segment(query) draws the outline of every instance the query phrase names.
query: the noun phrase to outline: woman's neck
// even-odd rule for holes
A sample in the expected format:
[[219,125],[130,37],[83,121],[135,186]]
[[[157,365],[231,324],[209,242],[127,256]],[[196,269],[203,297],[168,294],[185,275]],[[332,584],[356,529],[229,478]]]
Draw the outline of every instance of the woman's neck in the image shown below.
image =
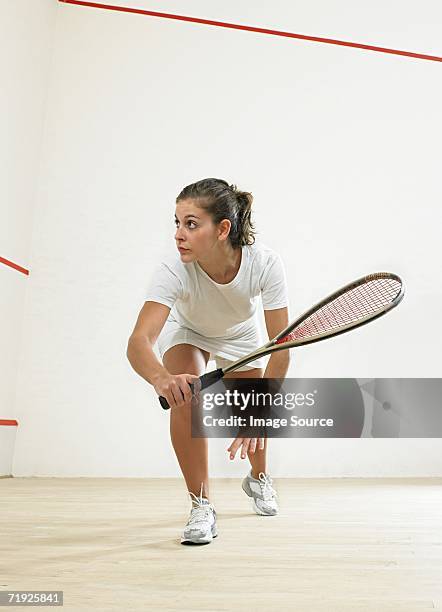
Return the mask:
[[198,263],[208,276],[217,283],[222,284],[227,284],[235,278],[240,268],[242,259],[242,248],[233,249],[231,246],[230,248],[219,250],[209,258],[201,260],[198,260]]

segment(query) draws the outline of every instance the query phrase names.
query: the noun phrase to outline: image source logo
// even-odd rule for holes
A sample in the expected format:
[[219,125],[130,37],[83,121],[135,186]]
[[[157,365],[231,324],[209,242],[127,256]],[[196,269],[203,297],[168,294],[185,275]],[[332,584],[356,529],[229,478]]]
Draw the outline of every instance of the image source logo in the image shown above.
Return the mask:
[[198,400],[194,402],[192,410],[192,436],[197,437],[260,437],[264,436],[269,437],[360,437],[364,422],[364,410],[361,392],[358,385],[354,379],[342,379],[331,384],[329,379],[232,379],[221,380],[200,392]]

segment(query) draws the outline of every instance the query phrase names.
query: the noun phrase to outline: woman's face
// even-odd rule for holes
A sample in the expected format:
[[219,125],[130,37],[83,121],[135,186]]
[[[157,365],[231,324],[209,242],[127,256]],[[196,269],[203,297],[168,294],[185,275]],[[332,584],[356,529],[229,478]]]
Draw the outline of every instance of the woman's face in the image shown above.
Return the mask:
[[205,210],[197,206],[194,200],[187,199],[178,202],[176,206],[175,217],[176,230],[175,237],[176,244],[181,256],[181,260],[186,263],[200,259],[205,259],[216,246],[218,241],[219,229],[214,225],[211,217]]

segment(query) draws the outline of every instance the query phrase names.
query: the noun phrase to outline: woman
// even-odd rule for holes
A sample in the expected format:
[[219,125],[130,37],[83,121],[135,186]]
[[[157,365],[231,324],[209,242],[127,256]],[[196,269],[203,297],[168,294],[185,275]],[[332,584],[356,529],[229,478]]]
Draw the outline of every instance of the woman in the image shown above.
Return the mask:
[[[175,239],[179,255],[160,264],[152,280],[143,306],[128,344],[127,356],[134,370],[153,386],[157,394],[165,397],[170,405],[170,430],[172,443],[192,501],[191,513],[182,537],[182,543],[205,544],[217,535],[215,510],[209,500],[208,439],[191,437],[191,394],[189,385],[204,373],[209,358],[214,358],[217,369],[258,348],[263,342],[259,334],[255,312],[261,295],[268,336],[272,338],[288,325],[287,291],[284,270],[279,255],[267,247],[255,244],[254,228],[251,219],[252,193],[240,191],[222,179],[208,178],[185,187],[177,197],[175,217],[176,230]],[[227,450],[233,460],[240,448],[242,458],[248,457],[252,468],[241,484],[244,490],[251,498],[255,512],[261,515],[275,515],[278,511],[276,496],[266,465],[266,439],[236,438]],[[289,350],[272,353],[264,372],[264,361],[262,357],[225,377],[261,377],[284,378],[289,367]],[[162,365],[151,350],[157,339]]]

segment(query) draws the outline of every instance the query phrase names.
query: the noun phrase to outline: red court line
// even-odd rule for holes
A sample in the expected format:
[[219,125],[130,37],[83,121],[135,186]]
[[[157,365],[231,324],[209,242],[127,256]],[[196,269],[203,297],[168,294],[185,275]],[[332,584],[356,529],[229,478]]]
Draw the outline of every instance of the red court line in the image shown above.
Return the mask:
[[10,420],[0,419],[0,426],[17,426],[18,424],[19,423],[15,420]]
[[29,275],[29,270],[26,269],[0,256],[0,263],[2,263],[10,267],[19,271],[26,275]]
[[171,14],[132,8],[95,3],[81,0],[58,0],[63,3],[123,12],[132,13],[196,23],[241,30],[297,39],[356,48],[385,53],[410,57],[419,59],[442,62],[442,57],[380,47],[332,39],[304,35],[281,31],[216,21],[209,20],[198,18]]

